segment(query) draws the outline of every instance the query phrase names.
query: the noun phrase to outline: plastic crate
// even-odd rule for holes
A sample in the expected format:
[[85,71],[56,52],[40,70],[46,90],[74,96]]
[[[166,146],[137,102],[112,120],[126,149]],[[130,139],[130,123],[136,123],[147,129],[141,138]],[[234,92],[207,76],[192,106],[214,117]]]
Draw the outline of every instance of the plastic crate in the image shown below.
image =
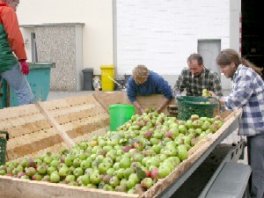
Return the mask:
[[178,107],[178,115],[177,117],[182,120],[187,120],[192,116],[190,115],[196,114],[200,116],[201,117],[213,117],[214,115],[215,110],[219,107],[219,104],[216,99],[212,98],[201,97],[187,96],[179,96],[181,97],[177,97],[176,100]]
[[[0,165],[5,164],[6,156],[6,144],[9,138],[9,136],[8,132],[4,131],[0,131]],[[2,134],[6,135],[4,136],[6,137],[1,137],[3,136]]]

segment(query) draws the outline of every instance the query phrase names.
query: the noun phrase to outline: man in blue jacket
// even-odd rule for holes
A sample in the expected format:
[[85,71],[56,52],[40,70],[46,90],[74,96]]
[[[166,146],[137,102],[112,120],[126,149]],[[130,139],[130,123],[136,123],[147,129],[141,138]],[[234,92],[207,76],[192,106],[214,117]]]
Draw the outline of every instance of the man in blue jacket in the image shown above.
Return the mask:
[[127,94],[128,98],[130,101],[136,108],[140,113],[144,113],[144,110],[137,100],[136,96],[148,96],[154,94],[160,94],[164,95],[164,100],[160,105],[157,110],[158,112],[162,111],[164,107],[168,105],[173,97],[172,90],[167,81],[166,81],[158,74],[154,72],[149,70],[146,66],[142,65],[139,65],[133,69],[132,76],[128,79],[127,86]]

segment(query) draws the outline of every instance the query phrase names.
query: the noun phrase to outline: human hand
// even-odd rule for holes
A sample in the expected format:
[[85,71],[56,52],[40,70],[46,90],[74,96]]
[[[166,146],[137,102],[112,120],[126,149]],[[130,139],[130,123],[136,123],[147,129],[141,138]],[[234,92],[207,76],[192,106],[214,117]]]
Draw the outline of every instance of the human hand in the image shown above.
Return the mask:
[[139,110],[140,114],[142,114],[146,111],[141,107],[137,110]]
[[159,113],[161,113],[163,109],[164,108],[160,107],[155,110]]
[[27,60],[19,60],[21,71],[24,75],[28,75],[30,70],[29,69],[29,64],[25,61]]
[[208,91],[212,98],[213,97],[218,98],[216,94],[212,91]]

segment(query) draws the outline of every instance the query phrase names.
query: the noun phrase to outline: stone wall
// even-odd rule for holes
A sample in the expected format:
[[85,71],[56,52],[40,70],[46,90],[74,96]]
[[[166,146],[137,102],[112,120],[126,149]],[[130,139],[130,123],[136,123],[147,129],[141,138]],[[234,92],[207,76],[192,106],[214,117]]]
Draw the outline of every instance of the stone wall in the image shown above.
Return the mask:
[[54,62],[56,66],[51,69],[51,90],[58,91],[74,91],[81,90],[82,79],[83,59],[83,37],[82,39],[83,24],[79,23],[60,23],[58,24],[47,24],[28,26],[24,26],[22,27],[30,29],[29,33],[34,32],[36,37],[36,46],[37,52],[38,62]]

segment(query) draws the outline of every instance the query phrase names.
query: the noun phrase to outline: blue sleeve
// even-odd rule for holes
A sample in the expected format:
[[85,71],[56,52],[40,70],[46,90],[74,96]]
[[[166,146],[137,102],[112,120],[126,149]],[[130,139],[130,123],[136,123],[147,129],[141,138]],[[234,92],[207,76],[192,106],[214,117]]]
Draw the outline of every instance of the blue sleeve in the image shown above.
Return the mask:
[[126,88],[127,94],[127,96],[130,102],[133,103],[136,99],[137,94],[136,93],[136,85],[132,77],[130,77],[127,82]]
[[156,81],[158,89],[166,98],[170,100],[171,98],[172,100],[173,96],[172,90],[170,86],[166,80],[164,80],[164,78],[158,75],[157,74],[157,78],[158,80]]

